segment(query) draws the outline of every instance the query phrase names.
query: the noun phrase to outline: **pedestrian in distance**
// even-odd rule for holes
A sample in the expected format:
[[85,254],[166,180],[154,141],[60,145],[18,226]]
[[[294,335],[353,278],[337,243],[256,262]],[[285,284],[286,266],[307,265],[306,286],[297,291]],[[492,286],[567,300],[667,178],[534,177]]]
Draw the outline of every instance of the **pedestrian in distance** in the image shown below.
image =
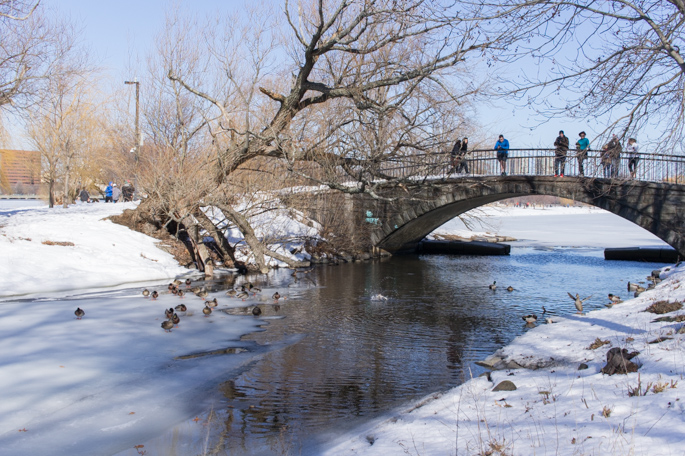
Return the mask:
[[497,153],[497,161],[499,162],[501,170],[501,176],[506,176],[506,163],[510,146],[508,141],[503,135],[499,135],[498,141],[496,143],[494,149]]
[[555,149],[555,153],[554,166],[555,177],[564,177],[565,171],[565,162],[567,157],[567,153],[569,148],[569,139],[565,135],[563,130],[559,131],[559,135],[554,142]]
[[106,187],[105,192],[105,202],[112,202],[112,198],[113,186],[112,187],[113,182],[109,182],[109,185]]
[[121,196],[121,191],[118,187],[116,183],[113,183],[112,188],[112,199],[114,203],[117,203]]
[[637,141],[635,138],[629,138],[628,143],[626,147],[626,151],[628,160],[628,166],[631,178],[635,178],[637,165],[639,161],[639,154],[638,150]]
[[129,202],[133,200],[133,196],[135,191],[135,189],[131,183],[131,182],[127,180],[125,184],[123,186],[121,190],[122,190],[123,201],[125,202]]
[[466,156],[468,152],[468,138],[464,137],[461,142],[460,150],[458,155],[459,161],[456,171],[458,173],[462,172],[469,175],[469,171],[468,162]]
[[457,139],[450,153],[450,166],[451,164],[450,170],[448,174],[456,173],[459,165],[460,160],[461,140]]
[[588,156],[588,152],[590,149],[589,145],[589,141],[586,137],[586,133],[582,130],[579,134],[580,138],[576,143],[576,157],[578,161],[579,176],[584,176],[584,162]]
[[81,203],[85,203],[90,202],[90,196],[86,189],[84,188],[83,187],[79,193],[79,197],[78,197]]
[[623,150],[617,137],[614,133],[611,140],[602,148],[601,159],[601,163],[603,167],[603,172],[604,178],[614,178],[618,176],[618,166],[620,162],[620,155]]

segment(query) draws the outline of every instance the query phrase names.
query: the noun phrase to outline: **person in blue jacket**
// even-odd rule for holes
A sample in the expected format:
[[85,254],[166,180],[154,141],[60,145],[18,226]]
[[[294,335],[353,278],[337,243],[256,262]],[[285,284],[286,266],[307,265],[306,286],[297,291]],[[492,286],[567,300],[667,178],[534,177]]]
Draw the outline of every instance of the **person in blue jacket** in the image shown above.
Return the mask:
[[499,138],[495,145],[494,149],[497,153],[497,159],[500,165],[501,169],[501,175],[506,177],[506,162],[508,157],[509,147],[509,143],[507,139],[505,139],[503,135],[499,135]]
[[109,184],[106,188],[105,193],[105,202],[111,202],[114,200],[112,199],[113,185],[112,187],[113,182],[109,182]]

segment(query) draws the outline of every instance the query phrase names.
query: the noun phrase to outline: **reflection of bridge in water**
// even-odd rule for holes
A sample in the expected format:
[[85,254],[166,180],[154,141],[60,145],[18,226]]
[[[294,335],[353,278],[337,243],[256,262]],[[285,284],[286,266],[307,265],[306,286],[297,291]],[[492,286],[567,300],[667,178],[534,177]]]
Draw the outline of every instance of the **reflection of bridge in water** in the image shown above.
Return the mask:
[[373,198],[367,194],[348,195],[344,210],[349,219],[357,222],[351,236],[357,245],[367,247],[378,247],[391,252],[412,251],[421,239],[438,227],[455,217],[474,208],[503,199],[531,195],[549,195],[570,199],[599,207],[622,217],[649,231],[672,246],[681,254],[685,255],[685,158],[658,154],[640,154],[635,179],[629,177],[627,156],[623,155],[617,165],[617,178],[603,178],[603,166],[598,152],[591,152],[585,162],[585,177],[578,177],[578,164],[574,151],[569,151],[566,167],[566,177],[554,178],[554,150],[510,150],[507,162],[507,176],[500,176],[500,168],[493,151],[474,150],[467,155],[470,175],[453,173],[449,152],[407,157],[384,163],[377,171],[379,175],[390,179],[376,191],[381,198]]

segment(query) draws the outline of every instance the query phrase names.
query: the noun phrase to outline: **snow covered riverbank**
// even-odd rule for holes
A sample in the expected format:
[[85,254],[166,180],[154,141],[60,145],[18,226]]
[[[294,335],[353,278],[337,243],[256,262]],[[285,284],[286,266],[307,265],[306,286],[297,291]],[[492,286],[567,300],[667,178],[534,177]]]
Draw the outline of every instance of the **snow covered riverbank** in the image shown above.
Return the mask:
[[156,240],[105,219],[105,218],[135,207],[134,203],[72,205],[68,208],[28,205],[13,201],[12,208],[0,210],[0,249],[3,258],[0,262],[0,275],[2,282],[0,297],[29,294],[38,292],[42,294],[114,286],[125,283],[165,279],[189,272],[180,266],[173,257],[156,246]]
[[[0,270],[4,279],[0,291],[0,331],[8,349],[1,353],[0,447],[9,454],[104,455],[130,449],[173,425],[208,410],[206,398],[219,380],[277,346],[261,347],[240,342],[240,336],[258,329],[258,319],[215,312],[208,318],[201,316],[202,300],[193,295],[181,299],[164,292],[157,302],[143,298],[134,285],[91,292],[93,287],[108,287],[130,281],[158,281],[162,293],[170,277],[189,273],[155,246],[156,240],[101,219],[124,209],[124,204],[79,205],[68,209],[16,208],[0,213]],[[680,442],[685,439],[681,394],[683,361],[679,322],[651,322],[660,315],[641,312],[656,300],[681,301],[685,299],[685,271],[676,268],[656,289],[606,310],[562,318],[550,326],[543,323],[500,350],[505,360],[540,368],[493,372],[491,379],[478,378],[441,395],[436,394],[346,436],[330,436],[317,454],[406,454],[423,455],[470,454],[681,454]],[[581,215],[604,217],[593,209],[556,208],[538,215],[555,215],[531,226],[531,209],[509,209],[494,220],[500,234],[520,237],[510,222],[544,236],[566,228],[567,239],[580,229],[575,223]],[[608,376],[598,373],[611,346],[639,352],[640,370],[635,374]],[[602,245],[604,232],[593,228],[581,241],[590,246],[654,245],[661,242],[641,231],[610,232],[611,245]],[[182,302],[189,306],[179,328],[169,335],[160,328],[164,309]],[[178,360],[174,357],[232,347],[236,354]],[[216,292],[221,308],[247,305]],[[502,380],[511,380],[517,387],[516,391],[491,391]],[[76,320],[73,313],[77,306],[87,310],[84,320]],[[611,343],[592,350],[588,348],[597,338]],[[16,300],[17,295],[41,296],[38,301]],[[262,296],[270,296],[277,289],[265,289]],[[625,242],[623,234],[628,233],[635,242]],[[644,276],[625,279],[644,282]],[[580,363],[588,364],[588,369],[577,370]],[[186,454],[198,454],[197,445]],[[249,306],[264,302],[257,298]]]

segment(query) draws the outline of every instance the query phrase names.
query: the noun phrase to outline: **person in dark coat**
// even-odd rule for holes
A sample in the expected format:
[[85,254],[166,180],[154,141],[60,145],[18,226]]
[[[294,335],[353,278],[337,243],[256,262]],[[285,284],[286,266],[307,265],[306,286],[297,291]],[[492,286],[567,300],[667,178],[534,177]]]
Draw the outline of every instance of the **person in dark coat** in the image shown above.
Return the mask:
[[451,167],[449,173],[450,174],[455,172],[459,164],[460,160],[459,156],[461,148],[461,140],[457,139],[450,153],[450,163]]
[[613,178],[618,176],[618,166],[620,162],[620,156],[622,149],[618,137],[614,134],[609,142],[602,148],[601,159],[601,163],[603,167],[605,178]]
[[91,202],[90,201],[90,196],[86,189],[84,188],[80,190],[79,196],[79,200],[83,203]]
[[463,172],[464,173],[469,174],[469,170],[468,163],[466,156],[468,152],[468,138],[464,137],[461,142],[461,144],[458,156],[459,160],[456,169],[457,173]]
[[554,167],[555,177],[564,177],[565,171],[565,163],[569,146],[569,139],[565,135],[563,131],[559,131],[559,135],[554,142],[555,150],[555,154]]
[[131,183],[130,181],[126,181],[122,188],[122,194],[124,202],[129,202],[133,200],[133,196],[135,191],[135,189]]

